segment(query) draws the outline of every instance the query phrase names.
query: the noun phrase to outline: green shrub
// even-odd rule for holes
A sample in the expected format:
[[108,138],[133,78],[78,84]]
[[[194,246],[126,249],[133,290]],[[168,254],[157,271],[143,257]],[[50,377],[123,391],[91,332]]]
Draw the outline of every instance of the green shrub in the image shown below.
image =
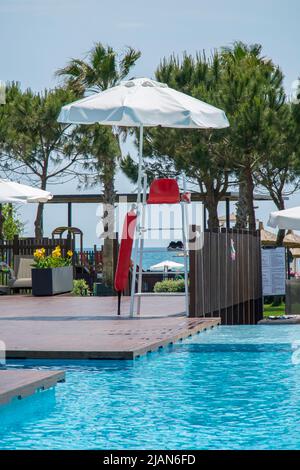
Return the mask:
[[86,296],[90,294],[89,286],[88,285],[84,279],[80,279],[78,280],[74,280],[73,283],[73,287],[72,294],[75,296]]
[[171,280],[170,278],[170,280],[166,280],[159,282],[156,283],[154,287],[154,292],[158,293],[169,292],[169,293],[184,292],[185,290],[185,284],[184,279]]
[[24,223],[20,219],[17,209],[11,204],[4,204],[2,207],[2,214],[0,214],[0,217],[3,217],[3,224],[2,228],[3,234],[3,238],[9,240],[13,240],[14,236],[16,235],[20,236],[24,229]]

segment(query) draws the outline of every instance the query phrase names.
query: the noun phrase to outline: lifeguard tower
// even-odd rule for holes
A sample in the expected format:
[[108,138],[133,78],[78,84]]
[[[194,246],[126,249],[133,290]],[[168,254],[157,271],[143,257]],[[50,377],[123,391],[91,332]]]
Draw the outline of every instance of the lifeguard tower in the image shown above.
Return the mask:
[[[124,224],[115,279],[115,288],[119,294],[118,312],[120,315],[120,306],[121,294],[127,284],[129,271],[131,263],[131,256],[134,238],[135,240],[133,255],[132,280],[131,289],[130,316],[140,315],[141,309],[141,298],[153,296],[185,296],[185,309],[187,316],[189,312],[188,273],[188,256],[187,235],[188,219],[187,206],[191,201],[191,195],[186,190],[185,178],[183,178],[183,193],[181,194],[177,180],[168,178],[156,179],[151,183],[148,198],[147,197],[147,182],[146,175],[143,175],[143,190],[142,201],[131,211],[127,215],[125,219]],[[146,231],[157,230],[157,228],[145,227],[146,214],[147,206],[152,205],[166,205],[180,204],[181,208],[181,225],[183,245],[184,261],[184,269],[185,293],[164,293],[142,292],[143,270],[142,268],[143,262],[144,240]],[[167,230],[163,228],[159,230]]]

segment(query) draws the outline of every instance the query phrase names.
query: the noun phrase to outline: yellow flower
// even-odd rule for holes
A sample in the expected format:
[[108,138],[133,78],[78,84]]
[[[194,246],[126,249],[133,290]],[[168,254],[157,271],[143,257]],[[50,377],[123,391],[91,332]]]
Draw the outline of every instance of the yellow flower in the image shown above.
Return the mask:
[[36,249],[34,253],[34,257],[39,259],[40,258],[44,257],[45,251],[45,249],[43,252],[43,249]]
[[73,255],[73,254],[72,250],[68,250],[67,255],[68,257],[72,257]]
[[61,257],[61,250],[60,246],[57,246],[52,252],[52,256],[55,258],[57,258]]

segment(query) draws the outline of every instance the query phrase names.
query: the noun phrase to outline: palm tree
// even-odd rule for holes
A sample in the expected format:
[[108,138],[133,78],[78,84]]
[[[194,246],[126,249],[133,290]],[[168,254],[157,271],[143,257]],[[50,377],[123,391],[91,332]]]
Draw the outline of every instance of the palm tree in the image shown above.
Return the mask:
[[[118,54],[112,47],[103,45],[98,41],[94,46],[85,59],[73,59],[63,68],[58,70],[56,74],[64,78],[67,86],[71,88],[80,98],[85,94],[100,92],[117,85],[120,81],[126,78],[134,65],[141,55],[140,51],[134,49],[130,47],[126,48],[124,54]],[[117,163],[117,159],[120,154],[119,136],[118,133],[114,133],[109,129],[99,129],[100,125],[93,125],[91,126],[84,126],[83,133],[92,138],[90,148],[85,152],[87,156],[91,157],[86,166],[90,171],[95,170],[98,175],[90,180],[87,178],[86,182],[94,184],[101,182],[103,186],[104,212],[104,250],[103,263],[104,267],[103,272],[106,283],[112,285],[113,272],[112,255],[113,247],[111,234],[113,233],[114,229],[112,221],[114,218],[108,217],[115,202],[115,193],[114,180]]]
[[56,75],[65,77],[68,85],[80,94],[88,92],[96,93],[117,85],[121,80],[125,79],[136,62],[141,57],[141,52],[130,47],[126,48],[123,55],[118,54],[114,49],[109,46],[105,46],[98,41],[88,54],[86,60],[78,59],[72,59],[64,68],[57,70]]

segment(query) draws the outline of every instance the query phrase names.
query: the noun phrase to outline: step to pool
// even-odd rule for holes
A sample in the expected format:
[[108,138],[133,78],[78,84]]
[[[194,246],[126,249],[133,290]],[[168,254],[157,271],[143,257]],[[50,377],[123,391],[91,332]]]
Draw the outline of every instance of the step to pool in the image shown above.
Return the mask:
[[21,399],[34,394],[39,390],[45,390],[55,386],[59,382],[63,382],[65,379],[65,371],[52,371],[30,370],[25,370],[0,370],[0,405],[6,404],[15,399]]

